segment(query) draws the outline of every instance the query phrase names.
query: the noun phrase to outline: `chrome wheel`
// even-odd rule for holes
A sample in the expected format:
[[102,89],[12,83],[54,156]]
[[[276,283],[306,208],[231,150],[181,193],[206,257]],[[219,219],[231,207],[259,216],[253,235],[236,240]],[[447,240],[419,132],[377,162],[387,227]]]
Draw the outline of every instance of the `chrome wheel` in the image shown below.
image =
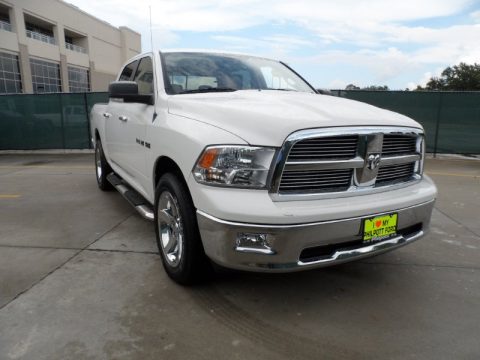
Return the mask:
[[158,201],[157,218],[157,224],[159,232],[161,249],[168,264],[173,267],[177,267],[179,265],[183,255],[184,239],[183,223],[180,215],[178,201],[169,191],[163,191],[160,196]]
[[102,174],[102,167],[101,156],[101,152],[99,144],[97,144],[95,150],[95,157],[96,169],[97,179],[100,180],[101,180]]

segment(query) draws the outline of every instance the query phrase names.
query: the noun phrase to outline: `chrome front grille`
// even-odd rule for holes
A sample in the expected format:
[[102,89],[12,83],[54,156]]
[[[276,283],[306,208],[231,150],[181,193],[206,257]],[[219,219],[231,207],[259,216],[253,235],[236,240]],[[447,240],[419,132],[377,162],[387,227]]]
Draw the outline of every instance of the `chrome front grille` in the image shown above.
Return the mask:
[[416,149],[417,141],[417,136],[390,134],[384,135],[382,151],[382,156],[391,155],[399,155],[415,153]]
[[337,191],[344,191],[348,189],[351,184],[353,169],[333,169],[331,170],[314,170],[302,171],[288,170],[284,171],[279,188],[281,193],[304,192]]
[[304,130],[293,134],[287,138],[279,154],[273,176],[270,192],[274,200],[293,200],[303,198],[350,196],[360,192],[365,193],[382,191],[393,186],[402,186],[420,180],[423,170],[424,138],[422,130],[414,128],[384,127],[356,127],[354,128],[339,128]]
[[355,157],[358,145],[358,135],[351,135],[349,136],[341,136],[321,138],[314,138],[302,140],[295,143],[291,149],[288,156],[289,160],[300,161],[309,161],[327,159],[347,159]]
[[376,186],[378,186],[387,183],[397,182],[401,182],[411,180],[414,175],[415,163],[408,163],[404,164],[385,166],[380,166],[376,180]]

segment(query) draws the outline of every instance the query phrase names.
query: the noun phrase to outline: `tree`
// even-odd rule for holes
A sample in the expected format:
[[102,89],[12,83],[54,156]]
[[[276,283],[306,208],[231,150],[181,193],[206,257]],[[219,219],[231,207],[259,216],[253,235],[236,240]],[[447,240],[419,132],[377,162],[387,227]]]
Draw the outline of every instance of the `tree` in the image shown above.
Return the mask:
[[364,90],[383,91],[388,91],[389,89],[387,85],[380,86],[374,85],[369,86],[361,88],[353,84],[350,84],[346,86],[345,90]]
[[382,91],[388,91],[389,89],[390,88],[386,85],[380,86],[376,85],[372,85],[370,86],[365,87],[361,90],[365,90]]
[[360,90],[360,87],[357,86],[353,84],[350,84],[346,86],[345,90]]
[[440,77],[433,77],[429,80],[424,88],[418,85],[417,90],[448,90],[457,91],[480,90],[480,64],[469,65],[465,63],[460,63],[460,64],[449,67],[443,70]]

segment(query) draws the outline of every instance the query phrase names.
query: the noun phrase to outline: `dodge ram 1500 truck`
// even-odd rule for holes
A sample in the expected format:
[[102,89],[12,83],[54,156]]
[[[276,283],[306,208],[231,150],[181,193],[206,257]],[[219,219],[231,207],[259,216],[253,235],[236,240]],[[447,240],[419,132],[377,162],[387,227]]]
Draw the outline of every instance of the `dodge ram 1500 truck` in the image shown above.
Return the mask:
[[91,117],[91,134],[95,149],[96,178],[100,189],[117,188],[145,218],[153,220],[160,254],[166,271],[173,280],[185,284],[198,280],[212,262],[224,267],[243,270],[270,272],[287,272],[332,265],[376,255],[412,242],[423,236],[428,228],[437,190],[432,181],[424,174],[425,138],[422,126],[408,117],[359,102],[317,93],[311,85],[285,63],[260,57],[227,53],[183,50],[148,53],[134,57],[123,67],[116,81],[109,85],[109,103],[93,106]]

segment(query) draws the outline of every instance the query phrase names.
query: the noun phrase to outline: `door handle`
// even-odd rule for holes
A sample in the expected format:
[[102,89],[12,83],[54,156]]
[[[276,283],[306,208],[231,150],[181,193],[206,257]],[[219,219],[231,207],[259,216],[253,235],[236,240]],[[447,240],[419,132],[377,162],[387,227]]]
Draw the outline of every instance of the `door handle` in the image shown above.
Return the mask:
[[122,116],[124,115],[120,116],[119,115],[119,120],[123,122],[127,122],[128,121],[128,117],[126,116]]
[[106,112],[102,114],[104,115],[103,116],[106,118],[110,118],[111,116],[111,114]]

